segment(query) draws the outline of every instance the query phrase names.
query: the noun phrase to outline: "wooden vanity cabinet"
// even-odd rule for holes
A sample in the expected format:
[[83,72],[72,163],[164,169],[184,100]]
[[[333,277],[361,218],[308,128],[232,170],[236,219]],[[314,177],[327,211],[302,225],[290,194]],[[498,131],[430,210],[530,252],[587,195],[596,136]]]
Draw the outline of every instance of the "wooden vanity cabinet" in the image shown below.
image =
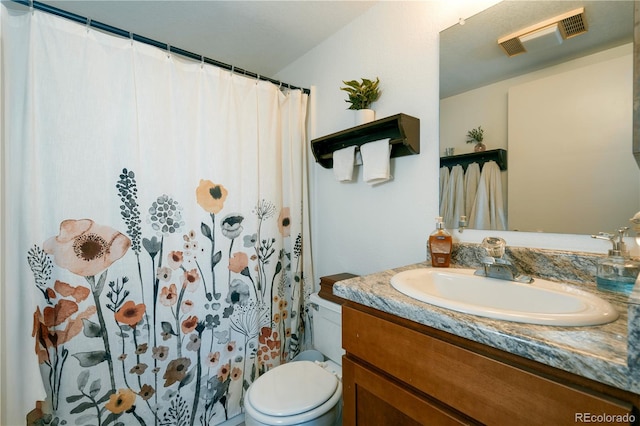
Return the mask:
[[342,308],[343,346],[346,352],[343,358],[343,387],[344,397],[343,424],[367,426],[384,425],[440,425],[459,424],[522,425],[629,424],[629,419],[638,424],[639,396],[622,390],[410,321],[348,301]]

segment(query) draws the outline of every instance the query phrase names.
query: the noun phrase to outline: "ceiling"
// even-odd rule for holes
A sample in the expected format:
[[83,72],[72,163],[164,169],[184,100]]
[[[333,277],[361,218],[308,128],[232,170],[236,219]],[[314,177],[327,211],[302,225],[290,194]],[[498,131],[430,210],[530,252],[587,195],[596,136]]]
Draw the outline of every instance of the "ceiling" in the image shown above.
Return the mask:
[[[271,77],[365,12],[380,0],[321,0],[317,1],[291,0],[39,0],[43,3],[142,36],[258,74]],[[457,24],[441,32],[440,85],[442,98],[544,67],[606,47],[612,47],[632,40],[633,18],[633,1],[598,1],[582,0],[542,1],[511,0],[501,2],[466,20],[464,25]],[[589,28],[588,33],[565,41],[560,47],[539,52],[530,52],[510,58],[506,56],[496,42],[500,37],[580,6],[584,6]]]
[[40,0],[45,4],[142,36],[264,76],[271,77],[369,9],[378,1],[303,1],[183,0]]
[[[457,24],[441,32],[440,37],[440,97],[444,98],[505,79],[517,76],[585,55],[633,41],[633,31],[634,1],[601,1],[576,0],[553,1],[542,1],[503,1],[464,21],[464,25]],[[534,50],[509,58],[497,43],[498,39],[534,24],[575,9],[579,7],[584,7],[589,32],[566,40],[560,45],[540,50]]]

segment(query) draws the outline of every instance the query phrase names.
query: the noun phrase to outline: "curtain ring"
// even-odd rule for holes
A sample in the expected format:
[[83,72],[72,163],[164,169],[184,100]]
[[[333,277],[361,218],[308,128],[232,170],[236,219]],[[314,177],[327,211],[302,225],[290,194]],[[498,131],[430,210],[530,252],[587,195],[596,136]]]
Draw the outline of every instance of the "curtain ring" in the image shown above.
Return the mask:
[[131,46],[133,46],[134,42],[134,33],[132,32],[130,32],[129,35]]
[[91,22],[92,22],[91,18],[87,18],[86,25],[86,32],[88,33],[90,32]]
[[167,45],[167,58],[171,58],[171,46],[168,42]]
[[204,56],[201,56],[201,69],[203,69],[204,68],[205,58]]

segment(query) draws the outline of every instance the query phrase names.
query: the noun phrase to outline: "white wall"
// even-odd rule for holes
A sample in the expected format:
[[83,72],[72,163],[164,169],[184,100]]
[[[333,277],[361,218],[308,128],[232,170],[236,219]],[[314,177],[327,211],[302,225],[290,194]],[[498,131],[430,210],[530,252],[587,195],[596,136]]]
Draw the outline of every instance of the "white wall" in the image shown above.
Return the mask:
[[314,162],[310,166],[312,238],[316,277],[341,272],[363,274],[424,260],[426,239],[437,215],[438,147],[438,43],[440,2],[382,2],[277,75],[280,79],[314,87],[310,139],[353,126],[352,111],[348,111],[344,92],[339,90],[343,80],[380,77],[382,93],[380,100],[373,105],[378,118],[404,112],[421,120],[421,155],[392,159],[393,181],[374,187],[362,182],[362,168],[357,166],[357,177],[354,183],[340,183],[334,180],[332,170],[323,168]]
[[[611,232],[626,224],[640,205],[638,190],[640,170],[629,149],[632,136],[632,44],[615,49],[625,54],[554,75],[511,87],[509,91],[509,140],[514,142],[509,145],[509,229],[544,230],[548,232],[595,233],[600,231]],[[531,176],[532,165],[543,167],[545,172]],[[554,214],[546,214],[551,208]]]
[[[434,219],[438,214],[439,124],[438,44],[440,31],[457,22],[460,17],[467,18],[497,1],[455,1],[435,1],[381,2],[279,73],[277,78],[307,87],[314,86],[310,124],[310,139],[353,126],[352,116],[346,109],[345,94],[339,90],[343,80],[377,76],[381,79],[382,97],[373,106],[379,118],[402,112],[419,118],[421,122],[421,154],[392,160],[393,181],[371,188],[363,181],[360,169],[355,183],[338,183],[333,179],[332,170],[310,163],[310,181],[313,253],[316,279],[321,276],[342,272],[365,274],[422,261],[425,257],[427,235],[434,229]],[[503,233],[491,232],[496,235],[503,235],[510,245],[605,252],[607,248],[585,236],[569,236],[553,234]],[[480,242],[487,231],[466,231],[457,237],[462,241]]]
[[454,154],[463,154],[473,152],[474,143],[467,143],[467,132],[472,129],[481,126],[484,131],[484,142],[487,150],[498,149],[508,149],[507,138],[507,92],[511,79],[502,82],[498,82],[440,100],[440,129],[441,155],[444,155],[445,148],[454,148]]

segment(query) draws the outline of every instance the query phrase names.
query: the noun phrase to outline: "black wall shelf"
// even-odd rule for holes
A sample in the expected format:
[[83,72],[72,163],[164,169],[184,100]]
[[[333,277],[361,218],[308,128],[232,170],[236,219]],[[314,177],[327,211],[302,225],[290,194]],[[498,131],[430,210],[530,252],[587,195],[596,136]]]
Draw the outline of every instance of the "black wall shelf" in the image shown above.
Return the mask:
[[440,167],[446,167],[450,168],[456,165],[462,165],[464,170],[466,171],[467,166],[472,163],[477,163],[482,167],[483,164],[489,161],[495,161],[502,171],[507,170],[507,151],[504,149],[491,150],[443,157],[440,158]]
[[419,119],[403,114],[399,114],[388,117],[312,140],[311,145],[314,156],[317,162],[325,168],[333,168],[333,152],[353,145],[360,146],[366,143],[382,139],[389,138],[391,147],[391,157],[396,157],[419,154],[420,150],[420,126]]

